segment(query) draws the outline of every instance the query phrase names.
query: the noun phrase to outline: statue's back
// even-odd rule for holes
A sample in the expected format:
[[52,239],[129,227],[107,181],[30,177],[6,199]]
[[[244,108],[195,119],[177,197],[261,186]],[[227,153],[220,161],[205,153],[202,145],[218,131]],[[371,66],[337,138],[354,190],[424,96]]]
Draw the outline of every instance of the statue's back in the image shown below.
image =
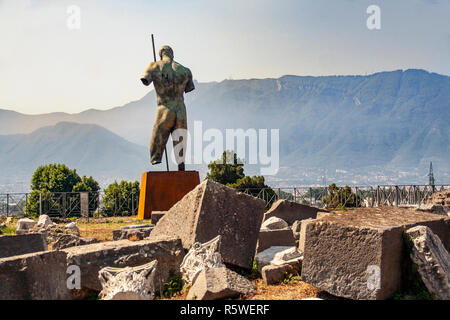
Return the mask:
[[183,94],[189,81],[192,77],[189,69],[174,61],[170,61],[160,60],[154,64],[152,75],[153,80],[157,94],[163,99],[163,96],[168,97],[183,97]]

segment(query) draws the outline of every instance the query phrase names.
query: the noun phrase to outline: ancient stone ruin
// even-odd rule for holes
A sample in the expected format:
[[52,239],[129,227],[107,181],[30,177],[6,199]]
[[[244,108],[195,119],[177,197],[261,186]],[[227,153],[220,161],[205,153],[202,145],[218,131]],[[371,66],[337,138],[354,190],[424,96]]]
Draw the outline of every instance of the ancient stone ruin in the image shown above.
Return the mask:
[[[152,224],[127,225],[112,231],[113,241],[100,242],[94,238],[82,238],[76,222],[57,225],[49,216],[42,216],[37,220],[24,218],[17,221],[18,236],[0,236],[0,299],[84,299],[92,293],[105,300],[151,300],[161,295],[168,283],[177,279],[185,288],[185,298],[199,300],[245,298],[255,294],[256,285],[247,275],[258,274],[265,286],[277,285],[290,276],[301,274],[301,280],[332,295],[343,298],[376,300],[392,298],[402,285],[402,262],[406,259],[417,266],[418,273],[430,294],[436,299],[450,299],[450,217],[412,208],[381,207],[329,212],[284,200],[278,201],[266,213],[264,201],[214,182],[206,180],[190,192]],[[79,272],[79,281],[72,279],[68,270]]]

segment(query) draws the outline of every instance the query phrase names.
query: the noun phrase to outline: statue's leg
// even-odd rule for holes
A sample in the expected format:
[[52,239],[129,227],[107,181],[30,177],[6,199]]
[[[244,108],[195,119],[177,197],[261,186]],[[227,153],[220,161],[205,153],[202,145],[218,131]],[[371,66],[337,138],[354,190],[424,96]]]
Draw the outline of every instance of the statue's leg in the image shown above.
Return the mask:
[[177,110],[175,123],[174,128],[174,132],[172,133],[173,147],[178,165],[178,171],[185,171],[185,161],[187,141],[187,119],[185,105],[183,104],[178,106]]
[[150,143],[150,158],[153,165],[161,163],[164,150],[169,136],[175,123],[176,118],[176,114],[165,106],[158,106],[156,119],[155,122]]

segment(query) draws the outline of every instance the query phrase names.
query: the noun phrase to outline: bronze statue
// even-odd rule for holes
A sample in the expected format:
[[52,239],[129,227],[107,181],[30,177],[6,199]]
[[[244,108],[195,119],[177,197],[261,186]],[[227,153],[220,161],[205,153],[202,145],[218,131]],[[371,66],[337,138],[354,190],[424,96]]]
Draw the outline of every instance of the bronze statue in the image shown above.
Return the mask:
[[[142,83],[147,86],[153,82],[157,96],[157,101],[158,109],[150,143],[150,160],[153,165],[161,163],[162,156],[170,133],[174,139],[173,132],[178,129],[183,129],[184,135],[177,141],[173,141],[174,151],[178,143],[186,143],[187,135],[187,122],[186,109],[183,95],[195,89],[191,72],[189,69],[174,61],[173,50],[168,46],[164,46],[159,50],[160,61],[150,63],[141,79]],[[185,155],[184,146],[177,157],[178,171],[185,171],[184,159]]]

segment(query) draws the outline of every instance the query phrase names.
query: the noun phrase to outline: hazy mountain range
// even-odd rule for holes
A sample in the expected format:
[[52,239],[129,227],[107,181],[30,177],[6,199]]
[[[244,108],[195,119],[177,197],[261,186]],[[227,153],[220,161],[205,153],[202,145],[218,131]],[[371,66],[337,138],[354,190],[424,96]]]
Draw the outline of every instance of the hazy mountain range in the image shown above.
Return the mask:
[[[280,164],[282,168],[277,176],[267,178],[275,184],[286,185],[320,182],[320,171],[327,169],[328,180],[335,178],[347,183],[368,184],[388,182],[407,183],[425,183],[429,162],[433,161],[437,183],[449,183],[450,161],[450,77],[420,70],[400,70],[364,76],[327,76],[321,77],[285,76],[277,79],[226,80],[219,83],[196,83],[196,90],[185,96],[190,129],[194,121],[202,121],[203,128],[280,129]],[[28,115],[0,109],[0,162],[1,168],[0,184],[25,177],[40,163],[63,162],[78,169],[80,173],[104,178],[139,177],[139,173],[150,169],[148,162],[148,144],[156,110],[156,96],[153,90],[140,100],[118,107],[103,111],[92,109],[76,114],[59,113]],[[206,170],[204,165],[194,169]]]

